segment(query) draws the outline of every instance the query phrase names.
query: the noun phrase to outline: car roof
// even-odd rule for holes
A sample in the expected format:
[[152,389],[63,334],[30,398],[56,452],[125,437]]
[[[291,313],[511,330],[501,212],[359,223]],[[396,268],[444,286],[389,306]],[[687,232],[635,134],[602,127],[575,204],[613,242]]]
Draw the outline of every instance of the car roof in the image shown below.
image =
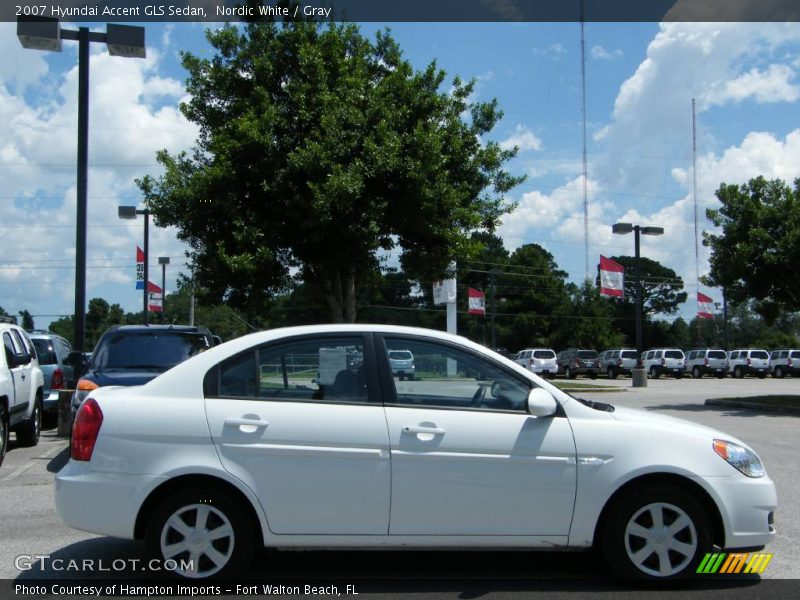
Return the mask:
[[177,325],[173,324],[136,324],[134,325],[115,325],[106,330],[103,335],[113,332],[126,333],[134,333],[155,332],[172,331],[184,333],[199,333],[211,335],[209,330],[205,327],[201,326]]

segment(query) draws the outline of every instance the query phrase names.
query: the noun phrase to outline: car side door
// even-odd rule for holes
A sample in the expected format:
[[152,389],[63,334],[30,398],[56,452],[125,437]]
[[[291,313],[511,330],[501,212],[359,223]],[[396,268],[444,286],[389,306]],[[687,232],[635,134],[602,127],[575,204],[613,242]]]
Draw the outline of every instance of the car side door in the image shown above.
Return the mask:
[[27,352],[18,332],[12,329],[3,334],[4,347],[14,390],[14,396],[9,405],[9,415],[12,424],[24,417],[30,402],[32,391],[31,387],[32,381],[31,373],[32,369],[30,354],[27,363],[19,364],[14,363],[15,357],[27,355]]
[[390,502],[390,459],[387,426],[374,367],[375,360],[366,334],[303,336],[258,347],[225,361],[209,372],[204,383],[206,412],[211,435],[225,469],[252,487],[262,503],[270,530],[276,534],[388,534]]
[[[508,370],[487,356],[443,341],[389,334],[376,337],[376,353],[379,357],[392,455],[392,503],[390,535],[415,535],[542,536],[564,542],[569,532],[576,491],[576,450],[571,428],[565,415],[537,419],[527,413],[527,397],[533,385],[530,380]],[[417,380],[402,382],[390,375],[386,356],[389,350],[403,346],[414,352],[417,362]]]

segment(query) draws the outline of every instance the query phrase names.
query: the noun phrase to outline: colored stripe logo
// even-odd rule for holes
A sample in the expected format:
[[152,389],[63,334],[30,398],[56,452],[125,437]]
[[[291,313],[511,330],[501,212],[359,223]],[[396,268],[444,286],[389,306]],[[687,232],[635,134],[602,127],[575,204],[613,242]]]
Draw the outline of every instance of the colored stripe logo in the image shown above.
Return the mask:
[[738,574],[742,573],[749,574],[760,574],[764,572],[772,558],[773,554],[769,553],[707,553],[696,570],[697,574]]

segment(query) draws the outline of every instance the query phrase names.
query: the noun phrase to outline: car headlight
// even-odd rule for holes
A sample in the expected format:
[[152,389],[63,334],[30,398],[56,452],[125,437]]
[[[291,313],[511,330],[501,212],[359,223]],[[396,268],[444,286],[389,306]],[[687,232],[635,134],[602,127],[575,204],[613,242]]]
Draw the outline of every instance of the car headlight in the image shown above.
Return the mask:
[[754,478],[765,476],[765,470],[758,456],[752,451],[740,445],[728,441],[715,439],[713,442],[714,451],[727,462],[746,476]]
[[78,408],[88,396],[91,392],[99,387],[96,383],[85,379],[80,379],[76,386],[76,390],[72,400],[72,405],[74,408]]

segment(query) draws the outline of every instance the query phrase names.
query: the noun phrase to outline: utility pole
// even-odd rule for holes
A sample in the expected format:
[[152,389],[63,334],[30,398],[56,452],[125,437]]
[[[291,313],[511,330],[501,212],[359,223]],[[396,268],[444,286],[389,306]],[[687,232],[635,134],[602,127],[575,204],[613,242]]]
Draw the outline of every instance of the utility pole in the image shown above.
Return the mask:
[[[694,210],[694,233],[696,285],[696,300],[699,314],[699,294],[700,290],[699,261],[699,243],[698,220],[697,176],[696,149],[696,123],[695,100],[696,99],[692,98],[692,137],[693,159],[693,188]],[[701,319],[696,317],[696,342],[699,347],[701,340]]]
[[497,347],[496,340],[496,299],[495,276],[502,272],[498,269],[493,267],[490,271],[490,281],[491,303],[491,348],[493,349]]

